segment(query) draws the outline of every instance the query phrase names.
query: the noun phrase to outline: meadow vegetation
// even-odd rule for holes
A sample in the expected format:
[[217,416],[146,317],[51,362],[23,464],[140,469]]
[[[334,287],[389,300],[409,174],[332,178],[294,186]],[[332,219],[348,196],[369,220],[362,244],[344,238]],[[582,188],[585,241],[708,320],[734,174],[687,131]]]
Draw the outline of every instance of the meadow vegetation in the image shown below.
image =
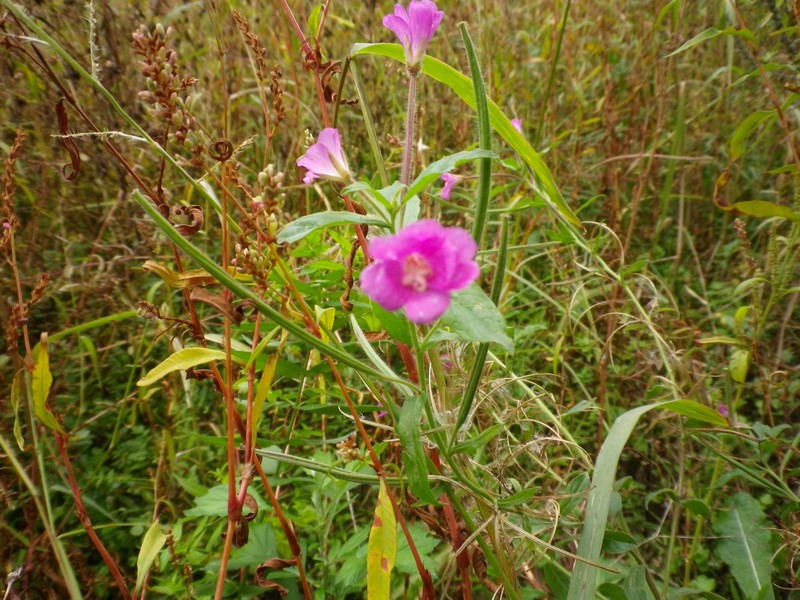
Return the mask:
[[[0,366],[0,553],[4,598],[386,598],[533,599],[800,598],[800,279],[800,160],[798,131],[800,1],[442,1],[424,62],[415,63],[382,20],[395,9],[391,1],[0,1],[2,323]],[[435,297],[441,312],[418,302],[448,268]],[[415,231],[439,241],[419,251]],[[332,170],[312,175],[327,156]]]

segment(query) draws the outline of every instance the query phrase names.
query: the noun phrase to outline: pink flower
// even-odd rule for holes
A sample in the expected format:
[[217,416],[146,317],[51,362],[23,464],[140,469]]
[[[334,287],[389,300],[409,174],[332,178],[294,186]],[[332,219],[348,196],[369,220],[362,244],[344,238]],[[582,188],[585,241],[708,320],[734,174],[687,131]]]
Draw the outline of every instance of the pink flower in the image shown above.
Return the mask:
[[374,260],[361,274],[361,286],[365,294],[386,310],[395,311],[404,306],[407,318],[416,323],[431,323],[444,314],[450,304],[451,292],[465,288],[479,276],[479,267],[474,260],[477,250],[477,244],[466,230],[456,227],[444,227],[434,220],[421,220],[403,229],[397,234],[374,239],[370,243],[369,250]]
[[308,185],[318,178],[323,178],[336,181],[350,181],[351,175],[342,149],[341,140],[338,130],[334,128],[326,128],[320,132],[317,143],[309,147],[305,154],[296,161],[297,166],[307,169],[307,173],[303,180]]
[[438,11],[436,4],[431,0],[410,0],[407,11],[401,4],[396,4],[394,14],[386,15],[383,20],[383,24],[397,36],[404,49],[407,67],[411,70],[416,70],[422,61],[430,40],[435,33],[444,15],[443,11]]
[[453,189],[457,185],[463,180],[463,176],[459,176],[448,173],[441,174],[441,178],[445,183],[441,192],[441,197],[446,200],[450,200]]
[[511,119],[511,123],[514,128],[519,132],[522,133],[522,119],[518,118],[513,118],[515,119]]

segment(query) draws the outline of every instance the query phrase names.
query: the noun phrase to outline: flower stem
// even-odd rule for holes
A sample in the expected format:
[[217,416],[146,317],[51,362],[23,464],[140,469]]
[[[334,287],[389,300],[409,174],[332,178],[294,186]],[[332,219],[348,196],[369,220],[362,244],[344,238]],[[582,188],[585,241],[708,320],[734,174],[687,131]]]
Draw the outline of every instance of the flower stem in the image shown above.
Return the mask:
[[407,187],[410,182],[412,168],[415,131],[416,101],[417,89],[417,79],[418,73],[409,69],[407,110],[406,119],[406,131],[401,176],[401,184]]

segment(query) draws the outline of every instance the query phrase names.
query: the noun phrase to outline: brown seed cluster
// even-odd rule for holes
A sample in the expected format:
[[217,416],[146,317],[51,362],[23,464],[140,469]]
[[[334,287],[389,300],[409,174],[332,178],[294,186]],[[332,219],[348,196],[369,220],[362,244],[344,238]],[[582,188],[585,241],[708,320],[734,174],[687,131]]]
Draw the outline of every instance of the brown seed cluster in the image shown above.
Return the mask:
[[150,31],[144,24],[132,34],[133,52],[143,58],[139,62],[140,69],[146,80],[147,89],[139,92],[139,97],[150,106],[150,110],[158,121],[165,124],[161,143],[165,144],[169,140],[173,140],[195,154],[200,141],[192,134],[197,124],[190,111],[199,97],[188,92],[197,82],[196,78],[186,76],[181,77],[178,70],[178,56],[176,51],[168,46],[167,41],[173,31],[172,26],[166,29],[159,23]]

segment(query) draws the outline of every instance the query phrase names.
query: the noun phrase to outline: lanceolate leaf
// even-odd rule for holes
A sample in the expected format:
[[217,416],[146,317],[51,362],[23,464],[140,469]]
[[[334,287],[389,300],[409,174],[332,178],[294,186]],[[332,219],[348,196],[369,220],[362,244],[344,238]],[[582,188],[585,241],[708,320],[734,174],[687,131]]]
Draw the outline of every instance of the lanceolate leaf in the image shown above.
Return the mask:
[[726,502],[727,510],[720,512],[713,526],[714,531],[720,538],[716,548],[717,555],[728,565],[745,598],[756,598],[767,600],[774,598],[770,575],[770,561],[774,550],[764,512],[757,500],[745,493],[738,493]]
[[[141,387],[151,385],[165,376],[170,373],[179,370],[184,370],[216,360],[224,361],[226,357],[225,352],[220,350],[198,347],[185,348],[173,354],[159,364],[138,381],[137,385]],[[237,361],[236,357],[232,356],[233,360]]]
[[292,243],[300,240],[316,230],[325,227],[334,225],[349,224],[384,225],[382,221],[372,216],[364,215],[342,211],[330,211],[308,215],[295,220],[288,224],[279,233],[276,240],[280,243]]
[[135,589],[136,592],[140,591],[147,575],[156,557],[167,540],[167,536],[162,531],[159,522],[154,522],[144,536],[137,560],[137,577]]
[[411,491],[418,499],[430,504],[436,503],[435,497],[430,487],[428,477],[427,460],[420,436],[420,419],[423,407],[424,398],[420,396],[406,398],[401,409],[400,418],[396,428],[402,447],[403,460]]
[[53,379],[49,366],[48,339],[46,333],[42,333],[40,342],[33,351],[34,359],[34,368],[32,376],[32,391],[35,415],[40,419],[45,426],[54,431],[63,432],[63,430],[48,407],[47,402]]
[[389,600],[390,592],[391,572],[395,564],[397,548],[396,525],[396,518],[386,490],[385,483],[381,479],[377,505],[375,510],[373,523],[369,537],[367,559],[367,599],[372,600]]
[[18,370],[12,381],[11,393],[10,395],[11,407],[14,415],[13,434],[20,450],[24,451],[24,439],[22,435],[21,426],[19,418],[19,408],[21,391],[23,383],[23,370]]
[[404,198],[405,202],[415,195],[419,194],[425,187],[438,178],[444,173],[449,172],[459,165],[465,162],[481,158],[495,158],[498,156],[491,151],[481,150],[473,150],[459,152],[445,157],[434,162],[424,169],[411,184]]
[[[523,135],[515,129],[508,118],[492,100],[488,99],[489,118],[492,127],[520,156],[536,175],[542,186],[545,197],[556,207],[559,214],[572,224],[580,226],[580,221],[565,201],[544,161]],[[476,105],[473,84],[471,79],[444,63],[430,56],[425,56],[422,70],[427,76],[448,86],[468,105],[474,109]],[[379,43],[370,44],[358,43],[351,48],[350,55],[374,55],[388,57],[402,63],[405,59],[403,49],[399,44]]]

